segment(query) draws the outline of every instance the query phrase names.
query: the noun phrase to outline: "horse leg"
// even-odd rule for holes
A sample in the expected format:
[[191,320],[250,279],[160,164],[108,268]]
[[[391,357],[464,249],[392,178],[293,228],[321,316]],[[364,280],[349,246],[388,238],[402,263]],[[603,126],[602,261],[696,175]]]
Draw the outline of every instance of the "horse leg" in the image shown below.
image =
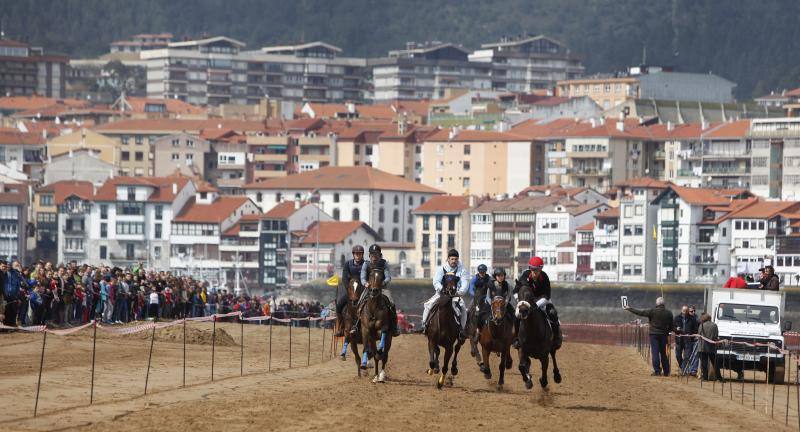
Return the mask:
[[545,353],[540,360],[541,366],[541,376],[539,381],[542,388],[546,388],[548,384],[547,372],[549,365],[549,354]]
[[435,346],[431,339],[428,339],[429,362],[429,368],[427,371],[428,375],[432,376],[434,374],[434,370],[436,366],[435,359]]
[[499,378],[497,386],[498,391],[503,390],[504,380],[504,373],[505,373],[507,357],[509,356],[509,351],[507,348],[502,351],[499,367]]
[[555,382],[557,383],[561,383],[562,379],[557,363],[556,357],[556,353],[557,349],[553,348],[555,349],[552,349],[550,354],[552,358],[553,364],[553,377]]
[[463,342],[456,342],[456,344],[454,350],[451,369],[451,374],[454,378],[457,375],[459,370],[457,365],[457,361],[460,350],[463,344]]
[[445,352],[444,359],[440,375],[437,381],[437,388],[441,389],[445,382],[446,377],[448,370],[449,362],[451,357],[453,353],[453,349],[452,345],[445,347]]
[[439,345],[438,347],[438,344],[434,346],[434,374],[439,374],[440,372],[440,364],[439,359],[441,351]]
[[359,353],[358,345],[356,341],[354,340],[353,340],[350,345],[354,358],[355,363],[357,368],[357,375],[360,379],[361,375],[361,359]]
[[385,383],[386,379],[385,370],[388,359],[389,352],[391,345],[391,335],[387,341],[382,354],[381,363],[381,367],[377,379],[379,383]]
[[529,371],[530,363],[530,359],[520,348],[519,353],[519,361],[518,368],[520,372],[522,378],[525,384],[526,389],[530,390],[533,386],[531,377]]
[[487,348],[487,346],[482,344],[482,355],[485,360],[481,365],[480,370],[484,374],[484,378],[488,380],[492,378],[490,367],[490,354],[491,354]]

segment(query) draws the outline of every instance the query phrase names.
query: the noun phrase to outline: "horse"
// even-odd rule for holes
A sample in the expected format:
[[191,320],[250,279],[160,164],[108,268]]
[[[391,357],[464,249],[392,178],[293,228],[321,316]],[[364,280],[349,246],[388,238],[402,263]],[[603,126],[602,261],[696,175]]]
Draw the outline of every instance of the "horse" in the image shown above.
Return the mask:
[[349,346],[352,350],[357,369],[357,373],[360,378],[362,369],[358,347],[359,340],[357,335],[352,335],[351,332],[356,321],[357,313],[357,305],[364,288],[358,279],[353,277],[347,287],[347,296],[348,300],[343,313],[344,314],[342,322],[344,337],[344,341],[340,355],[341,361],[346,361],[346,353]]
[[[426,372],[432,376],[441,372],[436,384],[438,389],[442,388],[445,382],[451,357],[452,361],[451,380],[458,374],[457,359],[459,351],[465,341],[459,340],[460,325],[453,309],[453,300],[456,295],[457,277],[446,278],[442,291],[432,308],[425,331],[428,340],[429,358],[429,368]],[[440,370],[439,358],[440,352],[440,347],[446,348],[443,365]]]
[[561,383],[561,375],[557,365],[555,353],[558,348],[552,329],[545,314],[536,305],[530,287],[517,281],[518,297],[516,316],[520,321],[518,338],[520,346],[518,350],[519,356],[519,363],[518,367],[527,389],[531,389],[533,385],[530,373],[530,357],[537,359],[541,362],[541,376],[539,380],[542,389],[548,386],[547,372],[549,365],[549,358],[552,357],[553,363],[553,376],[556,383]]
[[498,390],[502,390],[504,383],[504,376],[506,368],[510,368],[512,363],[510,349],[513,338],[513,316],[507,311],[508,303],[506,298],[502,296],[496,296],[492,299],[491,306],[491,318],[487,324],[481,329],[479,336],[479,341],[482,348],[482,357],[484,361],[479,364],[481,371],[486,379],[491,379],[490,358],[490,353],[496,353],[500,356]]
[[374,358],[375,373],[372,383],[382,383],[386,381],[385,368],[392,342],[392,333],[389,329],[389,307],[382,293],[384,278],[384,273],[382,269],[374,269],[370,271],[368,292],[366,300],[359,312],[363,350],[360,367],[365,369],[370,356]]

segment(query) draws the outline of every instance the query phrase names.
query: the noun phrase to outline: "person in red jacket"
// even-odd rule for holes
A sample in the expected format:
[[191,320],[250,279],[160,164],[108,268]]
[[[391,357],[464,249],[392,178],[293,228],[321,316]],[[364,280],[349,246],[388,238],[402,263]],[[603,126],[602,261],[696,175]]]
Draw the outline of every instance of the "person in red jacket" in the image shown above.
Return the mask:
[[744,273],[740,273],[735,276],[730,277],[726,283],[725,282],[724,288],[747,288],[747,283],[744,278]]

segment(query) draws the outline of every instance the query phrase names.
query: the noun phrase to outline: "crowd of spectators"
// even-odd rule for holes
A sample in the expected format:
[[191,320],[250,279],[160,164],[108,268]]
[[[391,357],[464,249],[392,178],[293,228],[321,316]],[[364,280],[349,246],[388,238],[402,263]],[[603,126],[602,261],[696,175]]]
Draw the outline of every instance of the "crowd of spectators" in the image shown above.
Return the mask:
[[274,314],[276,318],[303,318],[311,316],[326,316],[329,309],[317,302],[305,302],[290,300],[276,301],[274,297],[237,295],[227,290],[210,287],[208,282],[196,280],[189,276],[182,276],[163,271],[146,270],[141,263],[130,268],[71,264],[54,266],[50,263],[39,262],[24,268],[18,260],[10,263],[0,261],[0,318],[6,326],[22,326],[45,325],[56,327],[65,327],[79,325],[95,320],[108,324],[124,324],[132,321],[152,319],[178,319],[241,311],[244,317],[254,317]]

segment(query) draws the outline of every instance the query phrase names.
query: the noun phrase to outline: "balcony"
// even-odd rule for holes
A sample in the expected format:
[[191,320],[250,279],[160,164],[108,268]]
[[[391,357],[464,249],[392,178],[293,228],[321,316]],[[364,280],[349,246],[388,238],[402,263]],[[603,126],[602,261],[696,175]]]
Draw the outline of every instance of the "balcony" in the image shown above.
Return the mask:
[[125,255],[110,253],[108,258],[113,261],[126,262],[139,262],[139,261],[143,262],[147,261],[147,257],[141,253],[134,254],[132,258]]
[[750,174],[750,167],[709,167],[707,166],[703,168],[702,175],[728,176],[737,176]]
[[569,168],[568,173],[575,176],[592,177],[608,176],[611,174],[611,170],[607,169],[582,168],[581,168]]
[[668,227],[673,228],[678,226],[678,221],[676,220],[662,220],[661,222],[661,226],[664,227]]
[[662,262],[662,266],[665,267],[676,267],[677,265],[677,260],[674,258],[663,258]]
[[595,246],[591,243],[587,244],[578,244],[577,247],[577,252],[592,252]]
[[741,158],[745,158],[749,159],[751,157],[751,153],[748,151],[721,152],[716,152],[712,151],[704,150],[704,159],[712,159],[727,160]]
[[664,159],[666,158],[666,154],[665,151],[659,150],[654,152],[654,158],[658,160],[659,159]]
[[681,169],[677,171],[678,178],[679,177],[697,177],[700,176],[693,171],[695,170],[689,169]]
[[576,273],[578,274],[585,275],[589,275],[593,274],[593,270],[591,266],[590,265],[584,266],[580,266],[579,264],[576,269]]
[[662,246],[666,248],[673,248],[677,247],[678,243],[678,239],[674,237],[666,237],[662,239]]
[[607,151],[580,151],[576,152],[574,151],[572,152],[567,152],[567,157],[571,159],[602,159],[610,157]]

